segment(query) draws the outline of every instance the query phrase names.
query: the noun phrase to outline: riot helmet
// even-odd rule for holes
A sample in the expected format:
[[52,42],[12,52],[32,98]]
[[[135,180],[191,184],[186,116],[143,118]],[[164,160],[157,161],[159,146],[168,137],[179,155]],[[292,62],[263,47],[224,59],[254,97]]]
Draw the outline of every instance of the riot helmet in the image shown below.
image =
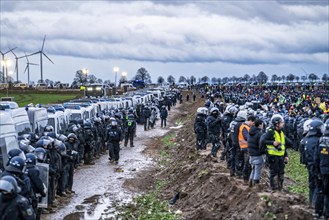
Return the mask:
[[310,123],[314,120],[311,119],[306,120],[303,124],[303,135],[306,135],[309,131],[310,127]]
[[118,123],[116,120],[112,120],[110,123],[111,127],[117,127]]
[[8,155],[8,165],[10,161],[13,157],[18,156],[22,158],[24,161],[26,158],[24,152],[20,149],[17,148],[9,150]]
[[208,109],[205,107],[200,107],[197,109],[197,113],[199,114],[208,115]]
[[217,115],[217,117],[219,113],[219,109],[217,107],[213,107],[212,109],[211,107],[210,114],[213,115]]
[[30,153],[34,151],[34,147],[29,144],[30,142],[27,140],[21,140],[19,143],[19,147],[26,155],[26,153]]
[[29,167],[35,165],[36,165],[37,157],[36,158],[35,154],[31,153],[27,153],[26,156],[26,163],[27,167]]
[[16,194],[21,192],[21,188],[18,185],[16,180],[13,176],[7,175],[0,178],[0,192],[5,192],[11,194]]
[[46,150],[44,148],[40,147],[39,147],[35,149],[34,153],[36,156],[38,162],[44,162],[46,158]]
[[54,127],[51,125],[47,125],[44,129],[45,132],[54,132]]
[[11,158],[9,162],[9,165],[4,169],[7,171],[11,172],[20,173],[20,174],[25,172],[26,167],[26,163],[25,160],[27,159],[24,159],[19,156],[14,156],[16,157]]
[[322,134],[324,129],[324,125],[322,121],[318,120],[312,120],[312,121],[309,125],[309,133],[308,131],[307,136],[314,135],[320,135]]
[[248,114],[247,110],[240,110],[239,112],[238,110],[237,117],[242,118],[245,120],[247,120]]
[[273,126],[275,126],[283,122],[284,122],[284,121],[283,117],[279,114],[274,114],[271,118],[271,122]]

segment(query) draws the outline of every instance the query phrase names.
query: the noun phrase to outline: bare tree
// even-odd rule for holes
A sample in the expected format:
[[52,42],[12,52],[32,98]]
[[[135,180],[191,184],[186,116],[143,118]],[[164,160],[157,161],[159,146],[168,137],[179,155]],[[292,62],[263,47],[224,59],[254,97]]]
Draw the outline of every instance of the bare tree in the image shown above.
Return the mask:
[[147,70],[143,67],[139,68],[141,69],[138,69],[136,74],[135,77],[136,80],[142,80],[146,83],[150,83],[151,82],[151,78],[150,75]]
[[314,81],[320,78],[314,73],[311,73],[308,78],[309,78],[309,80],[313,82]]
[[207,76],[205,76],[201,78],[201,81],[205,83],[209,81],[209,77]]
[[278,76],[275,74],[273,74],[271,78],[272,83],[273,82],[278,81]]
[[178,82],[186,82],[186,78],[184,76],[180,76]]
[[165,80],[164,79],[162,76],[159,76],[157,80],[157,83],[160,84],[164,83]]
[[289,81],[291,82],[295,79],[295,75],[291,73],[289,74],[288,75],[286,78],[288,82]]
[[170,74],[167,78],[167,82],[171,84],[175,83],[175,78],[171,75]]

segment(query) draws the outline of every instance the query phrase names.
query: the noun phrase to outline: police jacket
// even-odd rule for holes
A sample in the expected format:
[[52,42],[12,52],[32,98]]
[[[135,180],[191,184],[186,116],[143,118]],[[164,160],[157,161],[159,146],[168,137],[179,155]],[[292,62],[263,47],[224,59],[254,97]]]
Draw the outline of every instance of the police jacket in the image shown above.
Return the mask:
[[[267,154],[273,156],[281,156],[288,157],[286,145],[291,146],[293,146],[292,145],[291,141],[287,138],[285,136],[282,130],[278,131],[273,127],[269,127],[266,132],[261,136],[260,143],[262,148],[266,148],[267,150]],[[277,141],[282,143],[282,144],[278,146],[274,146],[274,141]]]
[[10,176],[14,177],[16,180],[18,185],[21,189],[20,195],[21,195],[28,199],[32,198],[33,194],[32,196],[33,192],[31,186],[31,181],[29,177],[25,173],[21,174],[16,173],[5,170],[1,175],[1,177],[9,175]]
[[59,175],[61,168],[62,164],[61,163],[61,158],[60,156],[55,149],[49,149],[51,150],[47,150],[47,154],[49,167],[49,175]]
[[226,112],[225,111],[221,119],[221,121],[222,129],[224,133],[229,133],[229,128],[230,124],[234,119],[234,118],[230,113]]
[[253,126],[252,126],[249,131],[249,137],[247,142],[248,146],[248,149],[250,156],[260,156],[263,154],[265,154],[265,149],[260,147],[260,138],[263,133],[261,129],[257,127]]
[[168,110],[164,108],[161,108],[160,113],[160,117],[163,118],[167,118],[168,114]]
[[120,141],[122,136],[122,132],[120,128],[118,127],[114,127],[110,126],[108,130],[107,140],[105,141],[110,142],[118,142]]
[[315,166],[315,170],[316,174],[323,174],[321,175],[329,174],[329,136],[323,136],[319,141],[319,145],[316,147],[314,157]]
[[304,164],[309,165],[314,165],[314,154],[316,149],[319,144],[320,135],[308,135],[307,136],[303,138],[303,144],[304,148],[303,152]]
[[194,132],[198,134],[205,134],[207,133],[206,116],[203,114],[199,114],[201,113],[197,114],[196,119],[195,117],[194,128]]
[[221,128],[221,118],[219,117],[215,118],[214,116],[210,115],[206,118],[207,130],[209,135],[216,135],[220,134]]
[[145,118],[149,118],[151,116],[151,112],[150,108],[144,108],[143,111],[143,115]]
[[20,195],[15,193],[8,199],[4,199],[4,197],[2,193],[0,193],[0,220],[35,220],[36,218],[34,211],[31,205],[28,200],[24,197]]
[[128,131],[133,131],[136,127],[136,122],[134,114],[131,113],[126,116],[125,127],[126,129],[127,127]]
[[34,165],[33,166],[29,165],[28,164],[27,171],[28,175],[31,181],[31,186],[33,190],[34,193],[38,193],[41,194],[42,197],[46,196],[45,191],[44,185],[40,177],[40,172],[38,168]]
[[230,130],[231,134],[232,144],[235,146],[239,146],[239,139],[238,137],[239,133],[239,129],[241,125],[245,120],[245,119],[241,117],[237,117],[230,125]]

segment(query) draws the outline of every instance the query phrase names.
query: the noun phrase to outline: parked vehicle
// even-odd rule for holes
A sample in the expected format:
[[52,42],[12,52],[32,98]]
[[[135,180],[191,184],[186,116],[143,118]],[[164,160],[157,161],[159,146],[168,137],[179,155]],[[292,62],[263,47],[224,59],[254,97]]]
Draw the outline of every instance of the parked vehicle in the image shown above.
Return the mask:
[[41,136],[44,131],[44,128],[47,126],[48,122],[48,117],[47,110],[44,108],[30,107],[26,107],[30,123],[32,128],[32,132],[33,132],[39,136]]
[[63,111],[55,111],[57,110],[53,107],[49,107],[47,110],[48,116],[48,125],[49,125],[53,126],[55,134],[64,134],[66,131],[68,124],[66,123],[65,116]]
[[45,83],[38,83],[37,85],[36,83],[35,89],[47,89],[47,84]]
[[8,160],[8,152],[12,149],[19,148],[18,146],[17,135],[14,122],[8,112],[0,111],[0,162],[0,169],[3,169],[5,164],[7,164]]
[[29,88],[29,85],[26,83],[17,83],[19,84],[15,84],[14,87],[15,88],[21,89],[25,89]]

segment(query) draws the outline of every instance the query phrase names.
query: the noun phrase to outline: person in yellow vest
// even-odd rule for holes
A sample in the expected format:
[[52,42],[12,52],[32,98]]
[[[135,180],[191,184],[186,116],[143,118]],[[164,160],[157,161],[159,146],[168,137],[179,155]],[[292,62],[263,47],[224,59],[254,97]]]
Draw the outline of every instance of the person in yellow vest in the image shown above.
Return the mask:
[[250,127],[254,125],[255,117],[254,115],[251,115],[247,117],[247,121],[242,123],[239,128],[238,138],[239,142],[240,150],[240,154],[239,158],[240,162],[239,165],[241,165],[243,177],[245,183],[248,183],[249,178],[250,174],[251,167],[250,166],[249,159],[248,146],[247,142],[249,137],[249,133]]
[[[288,163],[289,158],[288,157],[286,146],[288,143],[288,146],[292,146],[292,142],[286,137],[283,131],[284,125],[284,121],[283,117],[279,114],[274,114],[271,119],[271,125],[264,134],[261,138],[260,143],[267,151],[267,160],[269,167],[270,172],[269,173],[270,187],[271,185],[272,190],[278,190],[276,189],[283,190],[284,172],[285,164]],[[277,176],[277,181],[275,180]]]

